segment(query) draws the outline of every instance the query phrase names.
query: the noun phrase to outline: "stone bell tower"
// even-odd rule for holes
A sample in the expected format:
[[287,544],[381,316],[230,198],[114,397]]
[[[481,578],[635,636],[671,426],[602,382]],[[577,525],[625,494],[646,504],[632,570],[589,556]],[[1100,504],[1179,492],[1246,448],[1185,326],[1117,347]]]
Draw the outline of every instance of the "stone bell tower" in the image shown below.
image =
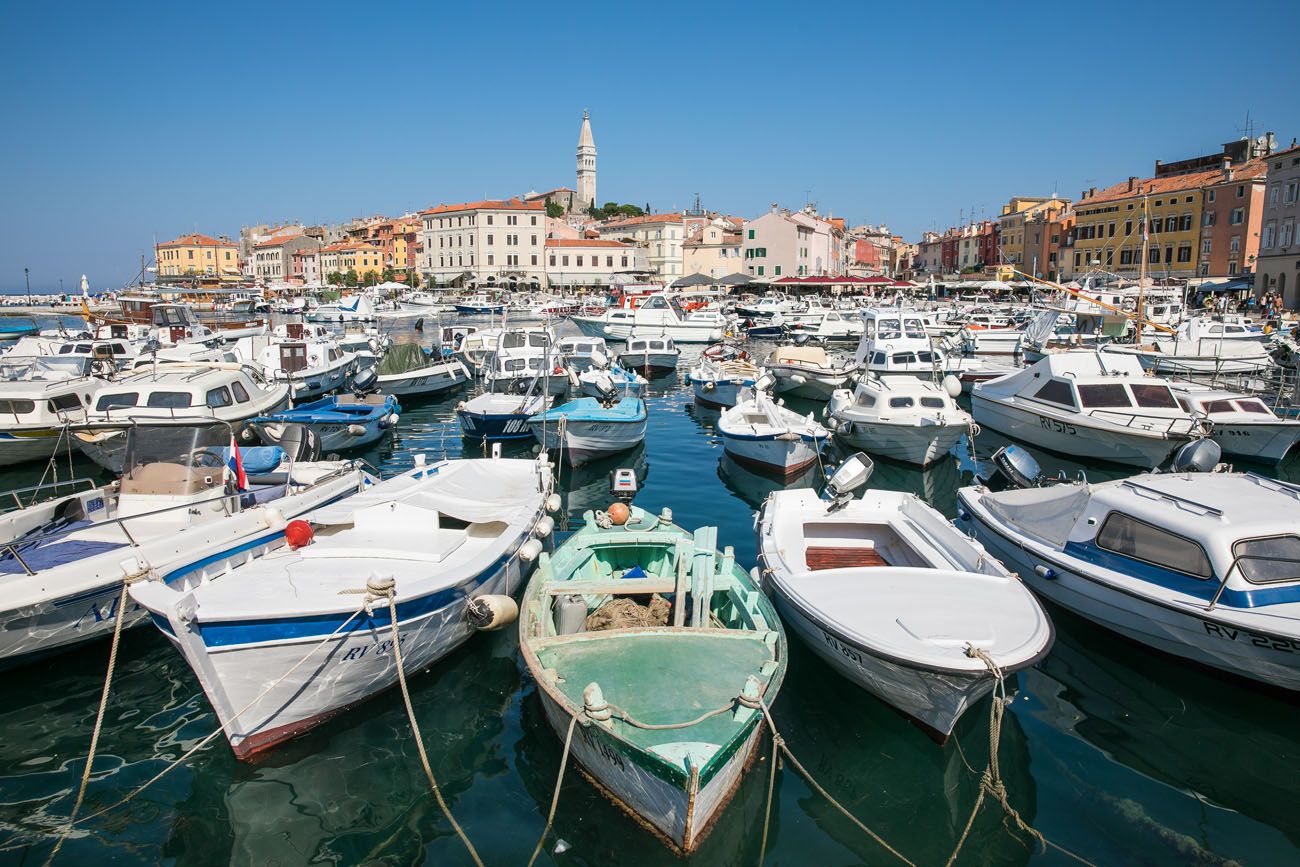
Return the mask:
[[576,156],[576,208],[584,211],[596,203],[596,158],[597,154],[588,113],[584,110]]

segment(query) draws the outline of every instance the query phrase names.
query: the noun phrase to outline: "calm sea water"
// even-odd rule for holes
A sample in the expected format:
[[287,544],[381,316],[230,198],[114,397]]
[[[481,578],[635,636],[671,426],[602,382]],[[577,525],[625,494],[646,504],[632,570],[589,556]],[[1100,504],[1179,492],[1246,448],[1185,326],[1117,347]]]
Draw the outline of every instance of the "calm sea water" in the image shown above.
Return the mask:
[[[1001,764],[1013,806],[1053,841],[1098,864],[1292,864],[1300,862],[1300,718],[1296,701],[1163,657],[1055,609],[1056,647],[1038,667],[1022,673],[1003,730]],[[239,763],[219,739],[124,808],[80,827],[61,852],[60,863],[165,863],[182,865],[461,864],[469,861],[426,787],[399,694],[389,692],[282,747],[257,764]],[[968,818],[987,757],[987,700],[965,716],[949,744],[941,748],[885,705],[831,673],[810,651],[792,639],[790,672],[773,712],[792,750],[838,800],[917,864],[943,864]],[[488,864],[524,864],[544,824],[563,747],[544,722],[536,692],[519,659],[514,631],[482,635],[411,681],[414,703],[437,774],[453,810]],[[95,715],[109,646],[101,643],[3,675],[0,691],[0,864],[42,864],[73,801]],[[712,428],[717,414],[695,407],[688,389],[671,377],[652,383],[649,432],[644,449],[561,475],[563,525],[608,502],[607,474],[615,466],[634,466],[642,484],[638,504],[653,511],[669,505],[681,526],[713,524],[744,565],[754,564],[753,511],[775,484],[726,459]],[[126,633],[85,812],[117,801],[215,728],[214,716],[187,665],[150,625]],[[554,829],[540,861],[563,865],[673,865],[673,857],[571,769],[562,788]],[[788,765],[778,772],[767,864],[832,865],[897,863],[818,796]],[[416,453],[454,457],[481,451],[459,439],[453,410],[463,394],[423,403],[407,400],[397,432],[362,456],[387,473],[408,469]],[[693,862],[713,866],[757,863],[768,765],[762,760]],[[1005,829],[999,809],[987,806],[976,822],[960,864],[1073,863],[1058,853],[1041,854]],[[871,484],[918,493],[950,517],[962,473],[955,458],[925,472],[881,462]],[[43,468],[26,467],[0,474],[4,488],[35,482]],[[1093,481],[1123,475],[1123,469],[1083,467]],[[988,432],[977,438],[976,454],[989,455],[998,442]],[[1080,468],[1049,456],[1040,456],[1047,470]],[[1279,474],[1296,480],[1300,468],[1292,461]],[[93,469],[75,457],[73,471]],[[794,484],[817,484],[815,473]]]

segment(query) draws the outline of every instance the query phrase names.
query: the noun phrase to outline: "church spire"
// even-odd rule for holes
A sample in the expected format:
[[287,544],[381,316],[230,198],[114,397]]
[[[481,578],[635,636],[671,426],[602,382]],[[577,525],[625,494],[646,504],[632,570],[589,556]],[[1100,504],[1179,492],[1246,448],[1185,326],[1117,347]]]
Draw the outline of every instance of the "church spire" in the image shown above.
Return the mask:
[[576,187],[577,206],[582,210],[594,205],[596,198],[596,158],[597,152],[594,142],[588,111],[584,109],[576,157],[577,180]]

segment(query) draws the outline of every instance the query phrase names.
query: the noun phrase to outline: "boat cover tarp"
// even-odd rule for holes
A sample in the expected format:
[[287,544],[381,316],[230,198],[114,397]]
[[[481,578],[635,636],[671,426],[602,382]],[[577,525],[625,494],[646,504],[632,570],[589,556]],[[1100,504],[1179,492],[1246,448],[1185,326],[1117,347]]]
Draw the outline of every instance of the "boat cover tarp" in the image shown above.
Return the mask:
[[1090,489],[1085,485],[1059,485],[1049,487],[1005,491],[987,494],[983,498],[983,505],[996,517],[1028,536],[1057,548],[1063,547],[1071,530],[1087,506],[1090,498]]
[[353,495],[313,513],[313,521],[323,524],[350,523],[356,510],[388,502],[405,502],[471,523],[506,521],[523,506],[529,509],[530,495],[537,493],[535,475],[510,466],[521,461],[462,460],[432,468],[424,479],[398,478],[387,480],[369,491]]
[[[126,546],[126,542],[95,541],[70,539],[63,541],[54,540],[45,544],[40,544],[24,549],[19,545],[19,552],[22,559],[33,572],[40,572],[97,555],[101,553]],[[23,566],[13,557],[12,553],[6,552],[0,559],[0,574],[25,574]]]
[[390,347],[379,363],[378,368],[379,375],[392,375],[405,373],[430,366],[431,362],[418,344],[397,344]]

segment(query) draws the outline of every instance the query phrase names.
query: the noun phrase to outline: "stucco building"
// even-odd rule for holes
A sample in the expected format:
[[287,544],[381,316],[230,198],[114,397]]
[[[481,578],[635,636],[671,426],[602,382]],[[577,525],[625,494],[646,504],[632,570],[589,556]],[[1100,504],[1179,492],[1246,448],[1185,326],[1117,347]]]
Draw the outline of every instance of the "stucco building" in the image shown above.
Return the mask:
[[1300,309],[1300,229],[1300,149],[1293,140],[1291,147],[1267,157],[1266,194],[1261,214],[1262,227],[1256,268],[1255,291],[1257,295],[1269,291],[1282,293],[1285,307],[1293,310]]
[[560,288],[609,286],[613,274],[646,271],[645,251],[637,246],[617,241],[586,238],[548,238],[545,242],[546,256],[545,270],[550,286]]
[[300,252],[318,253],[322,246],[319,240],[299,233],[272,236],[255,244],[253,249],[252,264],[252,276],[263,282],[288,282],[293,276],[293,254]]
[[227,281],[238,281],[240,277],[238,245],[226,237],[216,238],[198,233],[191,233],[158,245],[156,251],[158,274],[160,279],[200,276],[205,277],[215,277]]
[[644,250],[648,269],[658,274],[664,283],[670,283],[683,276],[683,245],[686,234],[686,219],[681,213],[662,213],[637,217],[618,219],[594,226],[601,239],[622,241],[635,244]]
[[436,206],[420,213],[419,243],[422,247],[420,270],[426,280],[445,285],[454,282],[483,286],[542,285],[545,281],[544,251],[545,233],[545,205],[542,201],[526,202],[518,198]]
[[683,276],[698,274],[715,279],[742,272],[742,232],[730,230],[726,226],[709,223],[699,227],[682,243],[682,261]]
[[797,212],[781,209],[774,203],[769,212],[753,220],[745,221],[742,233],[742,255],[745,272],[757,282],[768,282],[783,276],[841,275],[846,272],[847,245],[843,221],[821,217],[810,207]]

